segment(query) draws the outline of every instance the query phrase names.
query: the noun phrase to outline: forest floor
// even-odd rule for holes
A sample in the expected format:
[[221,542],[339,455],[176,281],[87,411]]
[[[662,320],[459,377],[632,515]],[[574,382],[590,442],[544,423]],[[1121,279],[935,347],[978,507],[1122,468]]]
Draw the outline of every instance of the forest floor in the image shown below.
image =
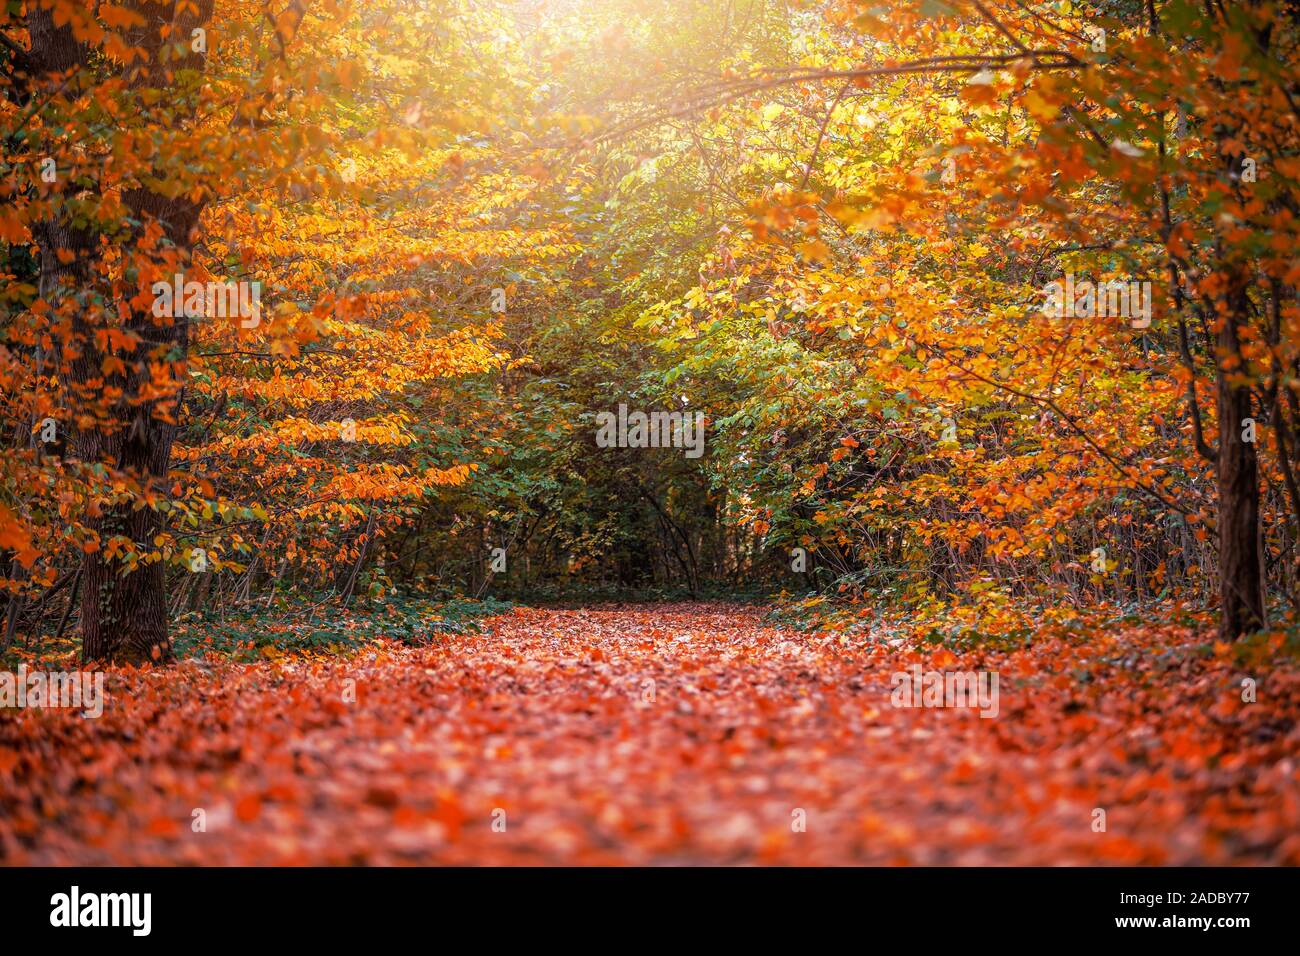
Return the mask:
[[[1084,635],[1042,635],[996,649],[778,629],[753,606],[696,603],[511,611],[490,619],[482,632],[441,636],[421,646],[384,642],[347,655],[290,656],[248,664],[210,655],[168,668],[111,671],[103,716],[88,720],[68,710],[30,708],[0,712],[0,861],[9,864],[744,864],[1127,864],[1300,863],[1300,671],[1291,659],[1266,663],[1172,624]],[[893,707],[893,675],[917,664],[924,671],[998,673],[997,716],[982,717],[974,707]],[[1255,701],[1242,700],[1245,678],[1255,680]]]

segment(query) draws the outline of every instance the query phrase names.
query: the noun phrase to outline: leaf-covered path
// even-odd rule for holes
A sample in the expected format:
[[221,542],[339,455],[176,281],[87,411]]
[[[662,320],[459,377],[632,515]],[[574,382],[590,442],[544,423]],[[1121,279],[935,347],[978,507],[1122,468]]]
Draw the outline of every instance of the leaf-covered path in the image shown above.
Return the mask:
[[[483,634],[450,637],[426,647],[383,646],[348,659],[186,663],[171,671],[114,671],[104,716],[93,721],[55,710],[8,711],[0,719],[0,859],[7,863],[619,863],[964,864],[1300,862],[1300,800],[1297,796],[1297,674],[1274,668],[1260,678],[1257,702],[1241,701],[1241,667],[1174,628],[1090,637],[1086,646],[1051,639],[1009,652],[908,651],[887,641],[807,635],[773,628],[752,608],[718,604],[516,611],[492,621]],[[974,710],[891,707],[891,675],[917,661],[928,669],[996,670],[1001,678],[999,715],[983,720]],[[1097,808],[1106,811],[1106,832],[1094,831]]]

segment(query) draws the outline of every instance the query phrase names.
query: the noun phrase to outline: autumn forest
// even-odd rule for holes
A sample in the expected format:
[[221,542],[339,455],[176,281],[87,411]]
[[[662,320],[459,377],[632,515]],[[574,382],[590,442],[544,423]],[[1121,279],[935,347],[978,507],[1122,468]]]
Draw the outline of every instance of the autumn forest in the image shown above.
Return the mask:
[[6,0],[0,22],[0,865],[316,864],[1297,865],[1300,847],[1300,9],[1272,0]]

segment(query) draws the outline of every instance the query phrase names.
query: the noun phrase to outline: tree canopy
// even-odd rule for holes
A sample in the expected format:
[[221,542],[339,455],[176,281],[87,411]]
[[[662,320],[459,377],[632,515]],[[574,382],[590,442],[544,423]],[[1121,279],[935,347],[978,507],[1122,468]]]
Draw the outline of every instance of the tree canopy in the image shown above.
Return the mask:
[[[656,0],[88,3],[24,0],[6,5],[0,27],[5,149],[0,212],[0,399],[7,439],[0,480],[7,642],[76,621],[86,659],[161,660],[172,656],[168,620],[205,607],[410,594],[773,591],[843,607],[881,599],[1008,620],[1107,604],[1218,606],[1227,639],[1258,630],[1296,595],[1300,360],[1297,297],[1297,25],[1292,8],[1275,2],[811,2]],[[706,453],[597,447],[596,416],[619,408],[703,416]]]

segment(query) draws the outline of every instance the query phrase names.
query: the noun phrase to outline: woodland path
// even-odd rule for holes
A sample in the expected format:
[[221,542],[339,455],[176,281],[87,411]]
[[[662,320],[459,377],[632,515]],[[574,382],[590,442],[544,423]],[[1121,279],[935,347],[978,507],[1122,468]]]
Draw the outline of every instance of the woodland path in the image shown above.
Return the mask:
[[[885,641],[800,634],[771,627],[752,606],[679,604],[517,611],[492,620],[481,634],[450,636],[426,647],[382,646],[348,658],[289,659],[242,666],[218,661],[110,675],[108,707],[98,721],[55,711],[27,711],[0,725],[0,859],[7,863],[574,863],[982,864],[1296,862],[1300,852],[1294,754],[1296,675],[1289,675],[1290,709],[1233,710],[1230,669],[1185,667],[1167,688],[1142,667],[1082,679],[1065,644],[961,658],[943,649],[917,656]],[[891,675],[916,661],[934,668],[995,668],[1001,676],[999,717],[982,720],[974,710],[891,707]],[[1094,832],[1095,808],[1107,810],[1107,832]],[[1107,647],[1092,646],[1078,660],[1106,657]]]

